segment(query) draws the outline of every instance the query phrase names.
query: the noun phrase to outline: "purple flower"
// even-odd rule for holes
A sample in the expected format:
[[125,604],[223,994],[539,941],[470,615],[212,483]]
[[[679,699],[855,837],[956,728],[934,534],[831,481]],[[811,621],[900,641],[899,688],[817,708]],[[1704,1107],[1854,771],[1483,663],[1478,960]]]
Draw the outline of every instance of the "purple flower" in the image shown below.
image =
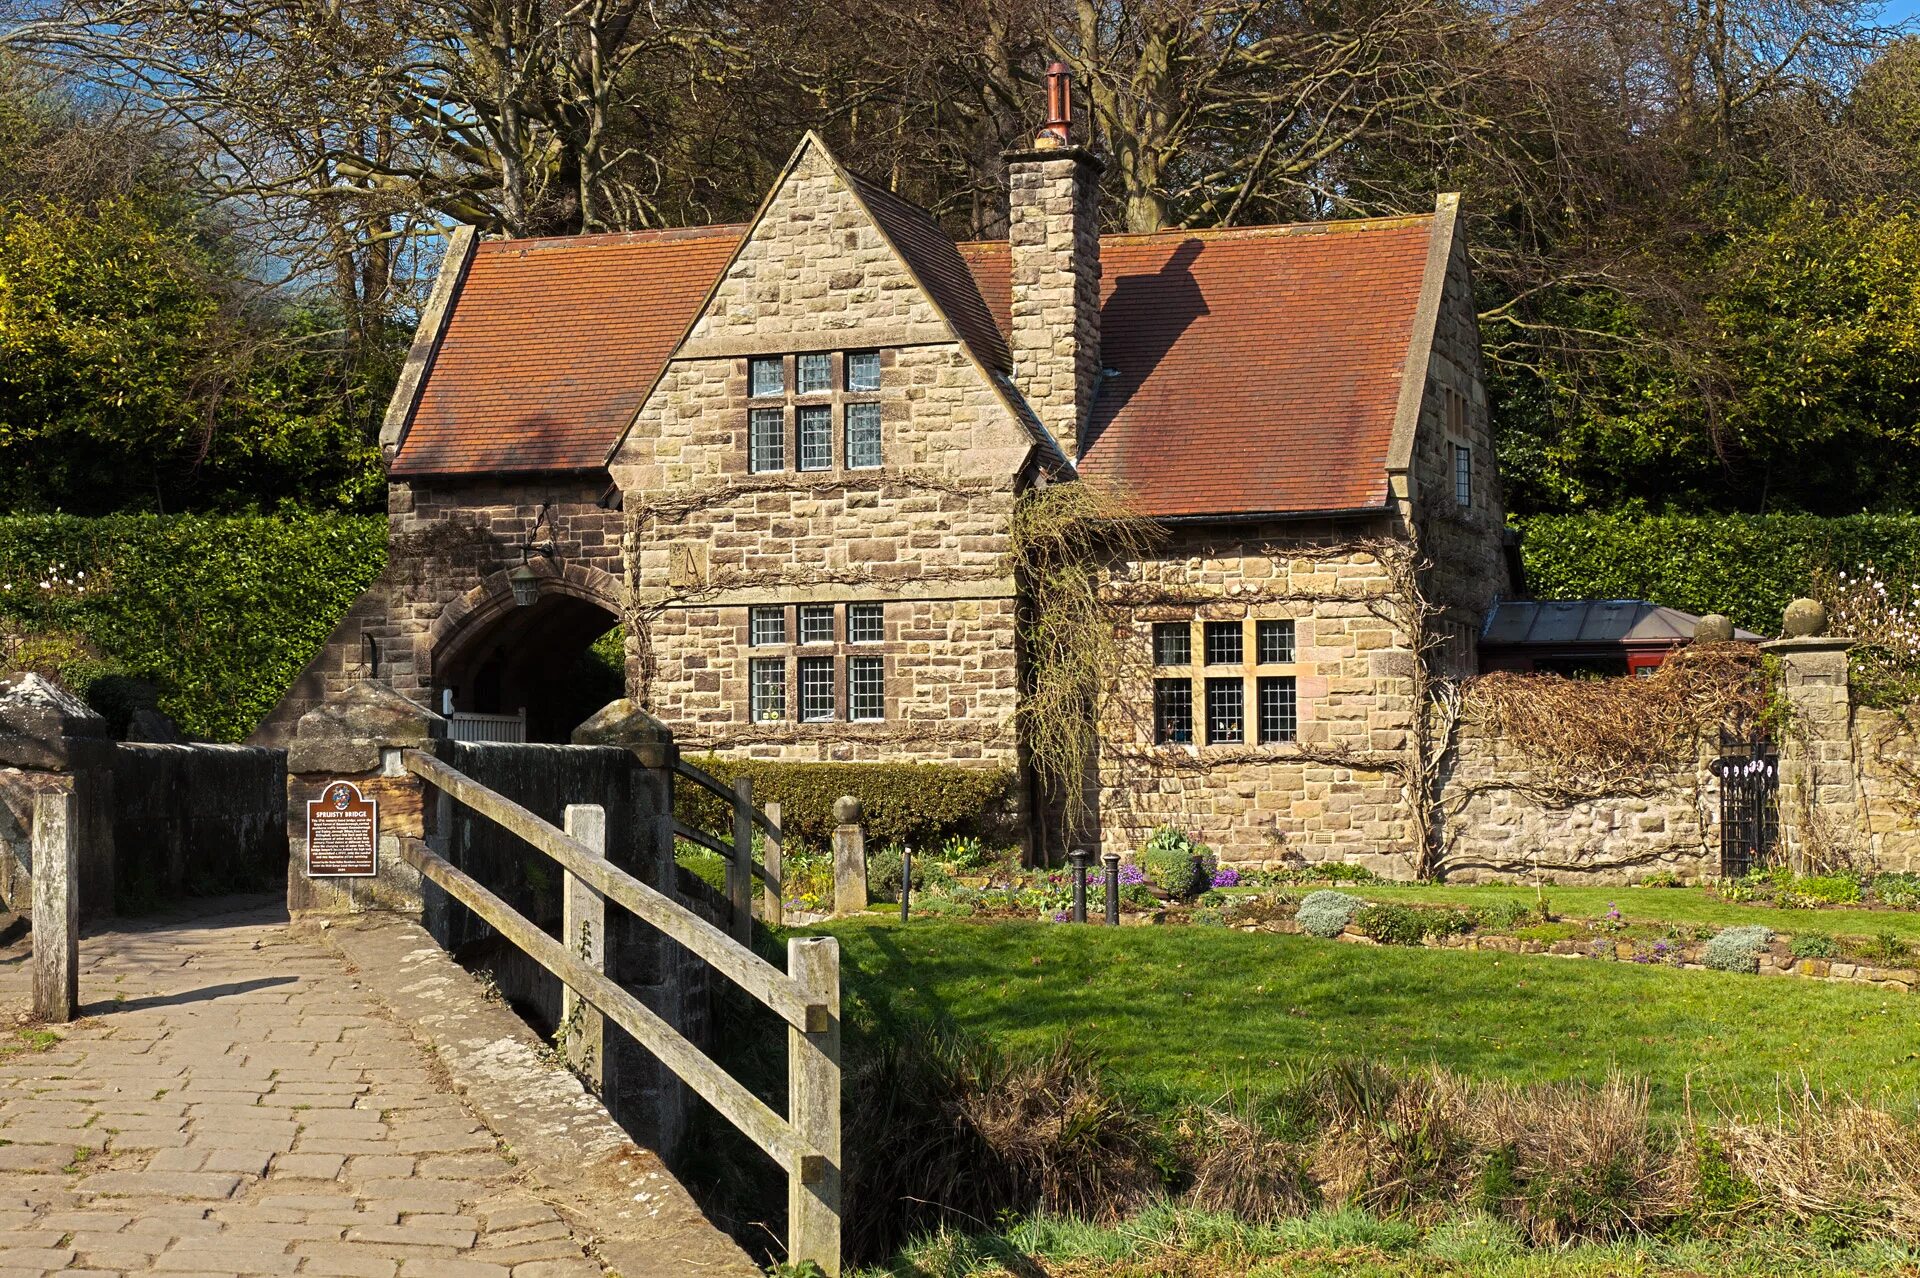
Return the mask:
[[1055,912],[1052,917],[1052,921],[1056,923],[1066,923],[1070,917],[1068,911],[1061,910]]
[[1143,870],[1136,865],[1128,864],[1122,866],[1119,873],[1119,882],[1124,886],[1130,886],[1142,884],[1146,881],[1146,876]]
[[1240,876],[1237,870],[1231,867],[1222,867],[1213,874],[1211,880],[1211,886],[1215,888],[1222,888],[1235,886],[1240,882]]
[[1613,921],[1620,921],[1622,917],[1621,913],[1615,903],[1609,901],[1609,908],[1606,917]]

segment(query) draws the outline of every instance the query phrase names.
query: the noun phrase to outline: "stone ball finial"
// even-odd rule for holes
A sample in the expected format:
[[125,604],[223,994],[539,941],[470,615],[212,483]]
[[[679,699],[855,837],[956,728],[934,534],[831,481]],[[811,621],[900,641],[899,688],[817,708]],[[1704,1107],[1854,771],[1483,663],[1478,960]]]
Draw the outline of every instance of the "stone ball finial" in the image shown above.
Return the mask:
[[862,814],[862,806],[857,796],[845,795],[835,800],[832,810],[836,823],[842,825],[854,825],[860,822]]
[[1820,635],[1827,629],[1828,617],[1825,607],[1817,601],[1803,597],[1794,599],[1786,608],[1783,619],[1784,635],[1790,638],[1800,638]]
[[1697,621],[1694,636],[1695,641],[1699,643],[1723,643],[1732,641],[1735,627],[1726,615],[1715,613],[1703,616]]

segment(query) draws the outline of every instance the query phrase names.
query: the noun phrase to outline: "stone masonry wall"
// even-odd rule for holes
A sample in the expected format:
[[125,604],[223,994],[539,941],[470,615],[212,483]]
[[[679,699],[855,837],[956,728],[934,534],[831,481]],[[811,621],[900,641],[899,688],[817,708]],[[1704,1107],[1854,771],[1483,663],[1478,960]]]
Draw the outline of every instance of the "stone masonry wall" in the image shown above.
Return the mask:
[[1015,381],[1030,406],[1067,454],[1075,460],[1103,367],[1100,355],[1099,167],[1091,157],[1078,151],[1025,153],[1009,158],[1010,336]]
[[1920,872],[1920,720],[1914,711],[1854,707],[1850,728],[1857,789],[1859,844],[1867,864],[1877,871]]
[[[1315,550],[1379,530],[1352,525],[1231,531],[1176,530],[1155,559],[1115,566],[1108,588],[1123,604],[1137,665],[1127,672],[1131,691],[1118,699],[1124,708],[1106,727],[1100,770],[1103,850],[1136,851],[1155,826],[1171,822],[1203,839],[1227,862],[1262,865],[1331,860],[1361,864],[1393,877],[1406,874],[1408,830],[1398,776],[1385,765],[1400,758],[1406,746],[1412,690],[1408,636],[1396,626],[1389,572],[1369,554]],[[1254,728],[1260,675],[1292,675],[1297,683],[1298,739],[1292,743],[1258,744]],[[1152,682],[1156,678],[1192,678],[1196,744],[1154,745]],[[1248,719],[1246,744],[1218,745],[1205,742],[1205,683],[1210,678],[1243,678]],[[1193,664],[1185,670],[1150,666],[1153,623],[1191,621]],[[1232,668],[1205,665],[1204,622],[1242,621],[1245,664]],[[1297,659],[1289,665],[1258,665],[1255,621],[1293,618]]]
[[[1456,240],[1437,317],[1414,453],[1415,507],[1425,555],[1432,563],[1425,589],[1433,603],[1458,611],[1457,623],[1474,631],[1496,597],[1512,595],[1503,543],[1505,514],[1481,369],[1480,341],[1473,304],[1471,273],[1463,243]],[[1453,446],[1458,442],[1472,448],[1471,505],[1463,509],[1456,503]],[[1463,653],[1463,669],[1475,666]]]
[[[630,656],[638,696],[688,750],[721,750],[765,757],[1013,764],[1016,668],[1013,585],[1004,562],[1013,501],[1034,443],[823,154],[804,151],[639,415],[611,468],[626,497],[628,558],[635,611]],[[884,657],[887,717],[881,722],[846,722],[846,658],[856,652]],[[835,707],[831,722],[798,722],[797,663],[803,655],[835,658]],[[750,721],[747,670],[753,656],[786,659],[787,714],[779,723]],[[830,407],[834,456],[825,470],[796,470],[795,412],[802,404]],[[883,465],[851,469],[845,451],[845,408],[849,401],[880,405]],[[749,409],[780,408],[787,433],[784,469],[755,474],[748,469]],[[883,603],[886,641],[871,646],[847,644],[845,603]],[[787,644],[748,649],[748,609],[757,605],[786,607]],[[751,357],[782,357],[787,391],[779,399],[750,399],[747,373]],[[801,647],[793,604],[834,604],[834,641]],[[799,395],[794,356],[822,350],[831,356],[832,391]],[[844,352],[878,350],[881,370],[878,392],[847,392]]]
[[[497,594],[508,589],[499,576],[522,564],[521,549],[539,521],[536,541],[555,543],[556,561],[533,557],[535,570],[571,580],[582,593],[609,594],[602,582],[619,582],[622,515],[601,505],[611,485],[604,475],[519,480],[503,479],[420,480],[390,483],[388,564],[380,577],[339,624],[275,710],[248,739],[253,745],[285,745],[301,713],[340,695],[349,685],[372,674],[368,638],[379,646],[379,675],[403,695],[426,705],[435,689],[436,663],[463,634],[434,631],[451,605],[489,587]],[[618,615],[617,592],[605,602]]]
[[1461,882],[1530,880],[1537,873],[1562,883],[1625,883],[1665,870],[1693,881],[1718,874],[1719,781],[1712,775],[1710,741],[1703,736],[1697,760],[1665,774],[1646,777],[1635,793],[1575,798],[1556,793],[1519,749],[1479,724],[1468,723],[1459,736],[1453,764],[1445,777],[1439,812],[1447,880]]

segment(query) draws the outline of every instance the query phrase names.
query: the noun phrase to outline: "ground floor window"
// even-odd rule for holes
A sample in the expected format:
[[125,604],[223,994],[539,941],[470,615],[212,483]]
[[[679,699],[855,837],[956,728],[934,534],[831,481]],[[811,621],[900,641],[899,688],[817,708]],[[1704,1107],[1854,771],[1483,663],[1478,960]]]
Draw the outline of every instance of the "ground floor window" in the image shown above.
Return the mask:
[[876,656],[861,656],[848,658],[848,695],[849,719],[856,721],[875,721],[884,719],[884,683],[883,658]]
[[799,687],[800,717],[802,721],[815,722],[832,720],[834,713],[834,659],[830,657],[806,657],[799,660]]
[[1191,744],[1193,740],[1193,703],[1191,682],[1184,679],[1163,679],[1155,681],[1155,740],[1161,744]]
[[1244,686],[1240,679],[1208,679],[1206,686],[1207,744],[1240,744],[1245,741]]
[[1259,741],[1263,744],[1293,742],[1297,736],[1296,679],[1292,676],[1262,677],[1258,683]]
[[784,658],[755,658],[750,661],[750,718],[756,722],[778,721],[785,718],[786,682],[785,674],[786,664]]

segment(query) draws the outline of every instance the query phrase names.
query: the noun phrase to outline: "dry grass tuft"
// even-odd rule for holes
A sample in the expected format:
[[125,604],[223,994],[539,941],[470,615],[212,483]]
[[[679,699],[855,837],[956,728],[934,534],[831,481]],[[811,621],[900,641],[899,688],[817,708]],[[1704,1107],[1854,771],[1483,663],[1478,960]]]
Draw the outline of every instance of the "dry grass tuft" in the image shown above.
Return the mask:
[[1848,1097],[1830,1097],[1805,1088],[1783,1097],[1773,1118],[1762,1123],[1733,1117],[1723,1119],[1716,1133],[1735,1171],[1752,1182],[1761,1200],[1802,1223],[1826,1221],[1855,1236],[1883,1236],[1909,1241],[1920,1239],[1920,1125]]
[[1301,1146],[1271,1132],[1249,1115],[1201,1107],[1184,1116],[1179,1133],[1182,1152],[1192,1179],[1185,1200],[1201,1210],[1221,1212],[1258,1224],[1271,1224],[1306,1214],[1318,1204],[1319,1194],[1310,1172],[1308,1154]]

